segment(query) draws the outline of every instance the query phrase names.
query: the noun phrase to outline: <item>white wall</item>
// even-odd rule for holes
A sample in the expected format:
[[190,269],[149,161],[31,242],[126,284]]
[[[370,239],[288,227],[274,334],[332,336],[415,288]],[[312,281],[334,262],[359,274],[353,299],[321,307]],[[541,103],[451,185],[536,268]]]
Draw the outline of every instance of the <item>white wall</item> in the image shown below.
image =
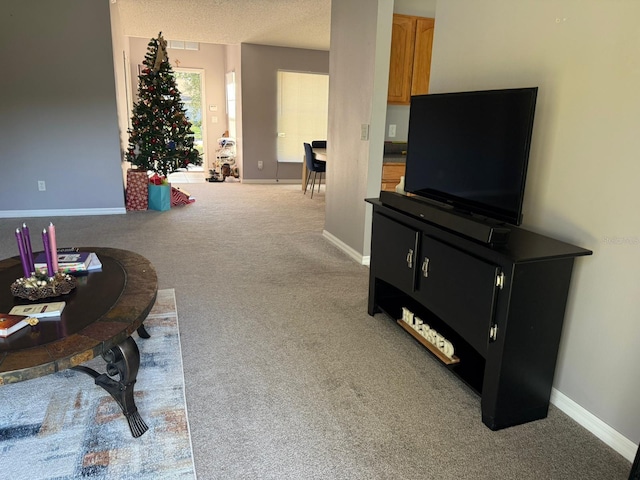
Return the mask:
[[[122,178],[109,6],[108,2],[87,2],[83,0],[61,0],[54,2],[25,0],[0,2],[0,57],[2,61],[0,116],[0,215],[8,217],[25,215],[44,216],[52,214],[95,213],[124,213],[124,195]],[[47,191],[38,191],[37,180],[45,181]]]
[[448,0],[438,2],[431,74],[431,92],[530,86],[540,86],[525,200],[524,227],[594,250],[594,255],[576,260],[554,387],[636,444],[640,438],[640,417],[638,413],[640,382],[636,366],[640,364],[640,312],[638,272],[640,265],[640,191],[638,184],[640,177],[640,96],[637,89],[640,84],[640,2],[629,0],[604,1],[600,0]]
[[[393,0],[346,0],[332,3],[330,66],[328,148],[325,234],[354,254],[370,251],[370,222],[371,214],[364,201],[367,197],[378,197],[380,189],[387,92]],[[371,126],[369,140],[361,140],[361,128],[362,124]]]
[[394,5],[394,13],[408,15],[419,16],[431,18],[435,18],[437,0],[395,0]]

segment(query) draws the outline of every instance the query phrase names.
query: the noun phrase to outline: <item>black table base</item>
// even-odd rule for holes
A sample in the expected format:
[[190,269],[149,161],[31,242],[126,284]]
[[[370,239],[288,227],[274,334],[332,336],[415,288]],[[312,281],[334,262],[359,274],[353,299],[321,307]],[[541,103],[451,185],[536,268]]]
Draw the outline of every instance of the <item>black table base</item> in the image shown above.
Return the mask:
[[[107,372],[101,374],[93,369],[83,366],[72,367],[72,369],[92,376],[95,380],[95,384],[103,388],[116,400],[128,422],[133,438],[138,438],[147,431],[148,427],[139,413],[134,400],[134,389],[140,362],[139,350],[133,338],[128,338],[111,349],[102,356],[107,363],[106,368]],[[141,335],[142,339],[150,337],[142,325],[138,330],[142,329],[146,336]],[[110,377],[118,376],[118,381]]]

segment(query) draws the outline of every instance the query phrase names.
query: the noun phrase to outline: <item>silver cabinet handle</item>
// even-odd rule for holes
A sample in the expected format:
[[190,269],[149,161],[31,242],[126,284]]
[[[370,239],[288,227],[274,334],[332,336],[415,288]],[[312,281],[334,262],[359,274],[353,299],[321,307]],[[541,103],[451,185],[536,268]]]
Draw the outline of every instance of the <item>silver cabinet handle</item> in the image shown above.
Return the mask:
[[406,259],[408,267],[409,268],[413,268],[413,253],[414,253],[413,249],[409,249]]
[[428,272],[429,258],[427,257],[425,257],[422,266],[422,271],[423,275],[425,278],[428,277]]

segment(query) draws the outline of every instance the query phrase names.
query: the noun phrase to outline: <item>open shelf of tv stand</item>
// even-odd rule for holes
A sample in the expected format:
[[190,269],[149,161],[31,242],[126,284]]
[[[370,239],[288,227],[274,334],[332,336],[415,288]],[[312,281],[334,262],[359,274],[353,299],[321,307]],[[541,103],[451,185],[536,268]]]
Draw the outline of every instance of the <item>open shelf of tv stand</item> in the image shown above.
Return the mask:
[[[384,312],[394,320],[401,318],[402,307],[407,307],[452,342],[460,361],[446,366],[481,396],[482,421],[490,428],[495,430],[546,417],[548,408],[573,264],[576,257],[590,255],[591,251],[512,226],[506,243],[497,246],[480,242],[440,226],[432,220],[418,218],[410,212],[404,212],[400,203],[390,207],[377,199],[367,199],[373,206],[373,215],[368,314]],[[428,349],[432,345],[409,325],[400,320],[401,326]]]

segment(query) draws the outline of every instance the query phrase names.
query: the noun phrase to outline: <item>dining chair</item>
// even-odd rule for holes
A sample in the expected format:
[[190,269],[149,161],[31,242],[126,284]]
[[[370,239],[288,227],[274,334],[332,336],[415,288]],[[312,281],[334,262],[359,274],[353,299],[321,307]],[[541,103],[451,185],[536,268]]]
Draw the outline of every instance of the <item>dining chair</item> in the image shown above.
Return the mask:
[[304,194],[305,194],[311,179],[311,175],[313,172],[313,179],[311,187],[311,198],[313,198],[313,191],[315,184],[317,174],[320,173],[320,178],[318,184],[318,192],[320,191],[320,187],[322,179],[322,173],[326,172],[326,162],[324,161],[317,160],[313,152],[311,144],[307,143],[304,143],[305,155],[305,159],[307,167],[308,173],[305,190]]

